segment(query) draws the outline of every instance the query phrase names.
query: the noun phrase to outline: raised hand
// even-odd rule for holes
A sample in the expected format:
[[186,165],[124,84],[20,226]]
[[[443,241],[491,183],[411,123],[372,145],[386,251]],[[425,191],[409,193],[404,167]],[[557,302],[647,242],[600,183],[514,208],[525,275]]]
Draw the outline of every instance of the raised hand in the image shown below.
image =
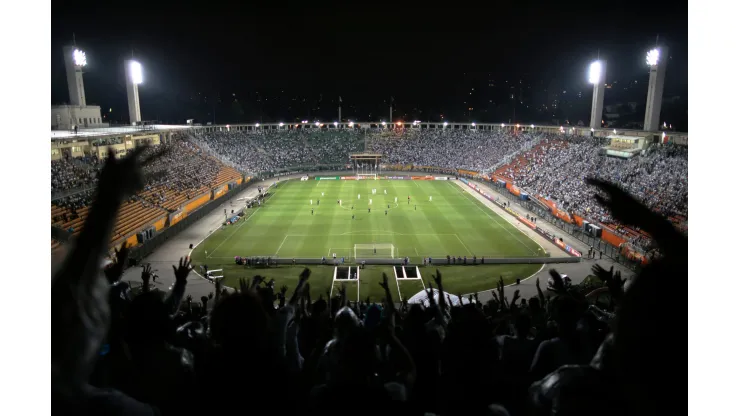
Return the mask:
[[172,265],[176,280],[176,283],[185,283],[189,274],[192,269],[191,262],[190,258],[180,258],[178,267]]
[[594,274],[608,287],[610,293],[615,300],[619,300],[624,294],[624,284],[626,283],[626,279],[622,279],[620,270],[615,273],[613,265],[608,271],[604,269],[596,263],[591,269]]
[[654,220],[657,216],[656,214],[629,194],[614,184],[595,178],[587,178],[586,183],[596,187],[606,194],[606,197],[598,194],[594,194],[594,198],[611,212],[613,217],[624,225],[628,225],[637,226],[648,230],[651,226],[650,222]]
[[442,275],[439,269],[436,269],[436,272],[434,276],[434,280],[438,288],[441,290],[442,280]]
[[121,277],[128,257],[129,251],[128,247],[126,242],[124,242],[120,249],[114,249],[116,262],[104,271],[110,283],[114,283],[118,281]]
[[255,275],[252,280],[251,288],[256,290],[259,285],[264,279],[265,278],[259,275]]
[[211,300],[214,298],[214,292],[210,292],[208,295],[208,299]]
[[116,193],[120,198],[124,199],[134,194],[138,191],[142,189],[146,181],[143,172],[143,168],[163,155],[168,152],[168,148],[163,148],[147,158],[140,160],[143,153],[147,148],[147,146],[140,146],[130,152],[126,157],[118,159],[114,156],[115,151],[108,151],[108,157],[100,175],[99,186],[101,192]]
[[385,272],[382,274],[382,278],[383,280],[378,284],[385,290],[389,290],[388,277],[386,273]]
[[561,276],[561,274],[554,269],[550,269],[549,273],[553,280],[553,286],[552,291],[556,292],[557,293],[565,293],[565,285]]
[[250,290],[249,285],[246,279],[242,278],[240,278],[239,281],[240,290],[238,290],[242,293],[246,293]]
[[285,297],[286,292],[287,294],[288,287],[286,285],[282,285],[280,289],[280,292],[279,292],[282,297]]
[[149,283],[151,278],[153,274],[152,271],[151,264],[147,264],[143,266],[142,270],[141,277],[143,284],[143,290],[146,291],[149,289]]

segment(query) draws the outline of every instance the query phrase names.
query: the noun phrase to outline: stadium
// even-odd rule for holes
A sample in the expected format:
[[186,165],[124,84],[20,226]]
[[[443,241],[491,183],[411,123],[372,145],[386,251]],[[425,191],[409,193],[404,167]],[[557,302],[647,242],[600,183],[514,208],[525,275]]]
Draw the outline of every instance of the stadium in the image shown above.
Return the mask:
[[[513,414],[523,414],[521,402],[528,388],[544,397],[561,365],[587,365],[600,345],[612,342],[609,327],[626,292],[642,274],[659,267],[674,252],[665,241],[682,241],[688,233],[688,134],[662,129],[658,124],[666,61],[658,58],[660,46],[646,53],[650,79],[644,130],[602,126],[605,61],[595,61],[588,69],[594,95],[590,125],[406,120],[391,118],[374,120],[342,119],[340,97],[337,118],[258,123],[216,124],[182,120],[183,124],[161,124],[142,121],[138,88],[145,85],[145,67],[132,58],[123,62],[130,124],[113,126],[104,121],[99,106],[87,105],[82,74],[87,64],[85,52],[74,44],[64,49],[70,104],[52,106],[51,145],[51,256],[57,270],[96,237],[106,246],[100,269],[107,278],[112,331],[99,357],[109,357],[116,336],[133,349],[132,361],[142,360],[141,352],[160,342],[181,349],[182,356],[215,357],[224,368],[242,352],[265,358],[264,370],[299,380],[313,368],[327,371],[321,385],[344,392],[337,382],[347,376],[335,360],[349,361],[346,354],[358,354],[378,367],[345,370],[349,373],[364,372],[402,386],[405,393],[391,398],[423,411],[430,396],[422,374],[432,380],[479,366],[459,357],[454,370],[421,368],[423,362],[446,359],[447,349],[467,344],[482,358],[489,342],[463,333],[481,331],[529,343],[521,351],[524,371],[505,359],[512,344],[498,337],[495,365],[522,376],[504,388],[518,391],[502,401]],[[126,383],[104,378],[115,370],[95,368],[95,388],[114,387],[167,414],[189,413],[166,394],[151,393],[142,387],[159,365],[147,360]],[[587,359],[555,358],[548,365],[538,358],[545,344],[582,330],[585,321],[594,329]],[[235,329],[242,314],[255,314],[247,329],[263,335],[253,338]],[[408,370],[424,389],[424,401],[413,395]],[[414,359],[383,373],[397,355]],[[408,351],[392,336],[383,339],[386,330],[399,332]],[[229,372],[215,365],[199,378]],[[459,397],[466,397],[478,387],[466,382]],[[478,402],[466,404],[461,414],[473,414]],[[184,390],[200,398],[195,380]],[[227,394],[238,394],[238,387],[225,387]],[[218,389],[208,385],[202,390],[213,395]],[[458,388],[446,383],[445,395]]]

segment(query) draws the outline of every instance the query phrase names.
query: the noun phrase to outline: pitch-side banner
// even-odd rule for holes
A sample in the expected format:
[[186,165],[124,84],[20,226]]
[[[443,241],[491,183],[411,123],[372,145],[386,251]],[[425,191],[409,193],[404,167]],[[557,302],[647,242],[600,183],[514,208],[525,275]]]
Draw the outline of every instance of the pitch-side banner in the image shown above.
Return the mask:
[[448,180],[448,177],[434,177],[434,180]]
[[339,176],[336,176],[332,177],[316,177],[316,180],[339,180],[340,178]]

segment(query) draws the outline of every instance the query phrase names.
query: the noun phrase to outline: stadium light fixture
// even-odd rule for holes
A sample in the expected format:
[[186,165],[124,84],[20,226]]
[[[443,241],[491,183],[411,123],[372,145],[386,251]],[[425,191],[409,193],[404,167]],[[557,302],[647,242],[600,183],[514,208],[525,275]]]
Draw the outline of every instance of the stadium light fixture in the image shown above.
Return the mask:
[[589,83],[594,84],[598,84],[601,80],[601,70],[602,66],[600,61],[596,61],[591,64],[589,70]]
[[140,63],[135,61],[130,61],[130,69],[131,79],[132,83],[138,85],[143,83],[143,74],[142,67]]
[[73,54],[73,60],[76,66],[81,67],[85,66],[87,65],[86,56],[85,52],[79,49],[74,49]]
[[656,48],[649,51],[646,56],[646,61],[647,65],[652,66],[653,66],[657,65],[660,57],[660,52],[658,48]]
[[304,120],[300,123],[305,124],[307,123],[307,120]]

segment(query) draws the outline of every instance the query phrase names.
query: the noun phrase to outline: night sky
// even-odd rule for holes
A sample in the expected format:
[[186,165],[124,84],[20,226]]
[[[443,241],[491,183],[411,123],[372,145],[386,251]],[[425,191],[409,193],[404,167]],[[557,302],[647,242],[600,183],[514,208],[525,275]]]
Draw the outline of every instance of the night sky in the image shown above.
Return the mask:
[[220,123],[290,121],[305,119],[335,121],[338,95],[343,97],[343,119],[364,120],[387,119],[389,97],[396,98],[394,118],[491,122],[508,121],[550,123],[588,121],[592,87],[586,83],[588,64],[598,56],[608,61],[607,82],[615,84],[606,93],[606,105],[638,103],[634,119],[643,119],[648,75],[644,54],[657,40],[671,48],[664,97],[669,97],[661,117],[686,131],[687,87],[687,11],[685,5],[672,10],[635,2],[545,6],[534,3],[498,1],[483,9],[458,7],[453,1],[442,7],[423,5],[403,8],[395,5],[323,6],[307,3],[298,7],[289,2],[268,2],[273,8],[206,2],[160,7],[145,3],[78,3],[72,9],[62,3],[52,3],[51,104],[68,102],[61,46],[71,43],[74,32],[78,47],[87,51],[88,63],[85,84],[88,103],[100,105],[111,122],[128,122],[123,67],[123,60],[133,55],[144,67],[144,84],[140,86],[142,118],[180,124],[187,118]]

